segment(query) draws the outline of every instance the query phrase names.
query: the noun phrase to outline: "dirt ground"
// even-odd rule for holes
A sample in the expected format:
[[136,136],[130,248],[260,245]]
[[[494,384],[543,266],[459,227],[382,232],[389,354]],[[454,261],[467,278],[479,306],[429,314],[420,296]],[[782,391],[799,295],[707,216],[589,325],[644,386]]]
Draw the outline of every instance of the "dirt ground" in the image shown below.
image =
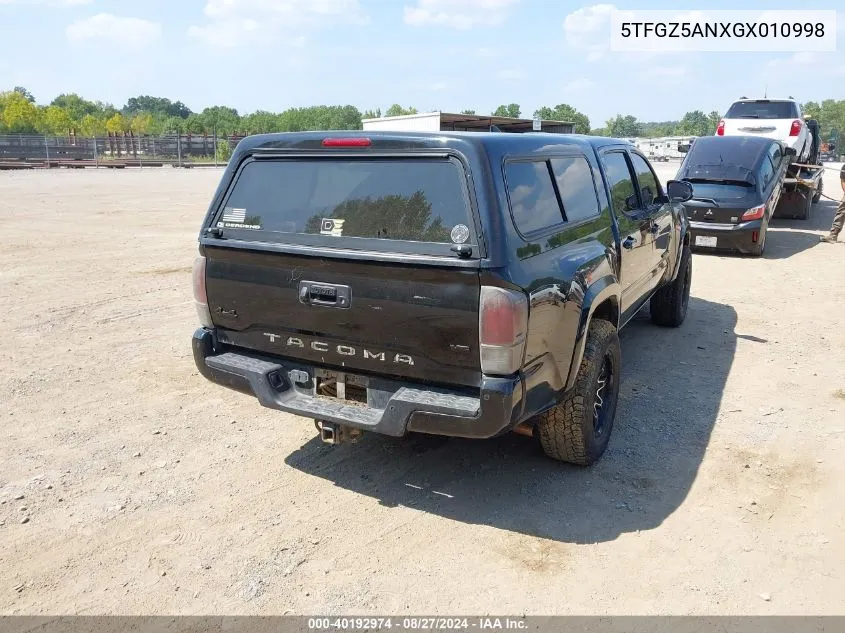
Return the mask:
[[[516,435],[493,441],[394,440],[370,435],[355,445],[332,448],[319,443],[312,421],[263,409],[252,398],[209,384],[197,374],[189,347],[195,323],[190,274],[198,228],[220,171],[153,169],[145,171],[0,172],[0,464],[0,611],[4,614],[486,614],[845,614],[845,261],[845,245],[819,245],[817,236],[829,227],[835,203],[821,201],[809,221],[775,221],[764,259],[695,255],[690,316],[680,330],[657,329],[641,315],[622,333],[624,376],[613,439],[602,462],[586,471],[544,459],[527,438]],[[828,171],[826,191],[838,196],[838,175]],[[678,166],[657,164],[664,178]]]

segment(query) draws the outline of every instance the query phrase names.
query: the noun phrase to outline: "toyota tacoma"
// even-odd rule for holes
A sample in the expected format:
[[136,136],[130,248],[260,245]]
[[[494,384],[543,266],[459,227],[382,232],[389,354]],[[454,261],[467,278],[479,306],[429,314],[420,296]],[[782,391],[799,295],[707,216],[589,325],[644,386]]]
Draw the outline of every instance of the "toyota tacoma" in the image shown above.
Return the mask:
[[550,458],[590,466],[605,452],[613,425],[621,376],[619,330],[646,305],[655,325],[679,327],[688,311],[692,265],[684,203],[693,195],[690,184],[671,180],[664,189],[645,156],[625,141],[568,134],[471,132],[357,132],[287,133],[251,136],[238,143],[202,223],[193,275],[195,301],[201,326],[193,335],[193,355],[200,373],[211,382],[254,396],[262,406],[314,419],[324,441],[338,443],[371,432],[394,436],[418,433],[469,438],[490,438],[519,429],[532,433]]

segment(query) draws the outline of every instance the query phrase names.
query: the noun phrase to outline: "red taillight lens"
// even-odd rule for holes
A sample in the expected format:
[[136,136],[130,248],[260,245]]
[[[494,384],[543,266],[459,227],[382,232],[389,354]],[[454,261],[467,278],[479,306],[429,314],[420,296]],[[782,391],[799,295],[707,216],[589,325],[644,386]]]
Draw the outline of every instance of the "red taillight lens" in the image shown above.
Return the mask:
[[747,221],[760,219],[764,216],[766,208],[765,204],[757,207],[752,208],[744,212],[741,218],[743,221]]
[[791,137],[798,136],[800,132],[801,128],[801,120],[794,120],[791,125],[789,136]]
[[206,282],[206,258],[202,256],[198,256],[195,260],[193,268],[193,294],[198,317],[201,324],[206,327],[213,327],[208,304]]
[[481,362],[482,372],[488,375],[508,375],[517,372],[522,364],[528,321],[528,301],[523,293],[496,287],[482,286],[480,296],[479,326],[481,349]]
[[724,134],[725,123],[722,119],[717,126],[716,135],[721,136],[725,135]]
[[371,140],[368,138],[325,138],[322,142],[323,147],[366,147],[371,145]]

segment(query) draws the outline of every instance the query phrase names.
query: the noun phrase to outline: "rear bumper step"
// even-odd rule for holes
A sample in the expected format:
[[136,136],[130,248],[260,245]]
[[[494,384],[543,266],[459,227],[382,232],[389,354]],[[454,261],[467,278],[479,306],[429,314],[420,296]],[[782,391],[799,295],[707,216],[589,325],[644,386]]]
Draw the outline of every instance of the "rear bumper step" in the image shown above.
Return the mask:
[[192,344],[195,362],[201,374],[210,381],[256,397],[262,406],[306,417],[391,436],[403,436],[409,431],[440,435],[473,438],[489,438],[507,432],[519,422],[523,398],[523,381],[519,378],[484,378],[478,396],[386,378],[355,377],[366,382],[367,403],[346,404],[341,400],[316,396],[316,378],[321,368],[301,364],[283,359],[271,358],[245,350],[231,351],[215,350],[211,331],[200,327],[193,335]]

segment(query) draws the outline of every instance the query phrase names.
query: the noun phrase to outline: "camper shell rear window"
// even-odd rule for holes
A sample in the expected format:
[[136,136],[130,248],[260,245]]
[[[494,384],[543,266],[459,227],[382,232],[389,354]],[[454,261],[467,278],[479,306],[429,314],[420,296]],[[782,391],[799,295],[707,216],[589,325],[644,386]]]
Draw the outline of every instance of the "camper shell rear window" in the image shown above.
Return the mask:
[[240,169],[212,223],[230,237],[243,240],[294,244],[330,248],[454,256],[454,244],[478,245],[463,164],[453,157],[373,158],[305,157],[249,159]]

